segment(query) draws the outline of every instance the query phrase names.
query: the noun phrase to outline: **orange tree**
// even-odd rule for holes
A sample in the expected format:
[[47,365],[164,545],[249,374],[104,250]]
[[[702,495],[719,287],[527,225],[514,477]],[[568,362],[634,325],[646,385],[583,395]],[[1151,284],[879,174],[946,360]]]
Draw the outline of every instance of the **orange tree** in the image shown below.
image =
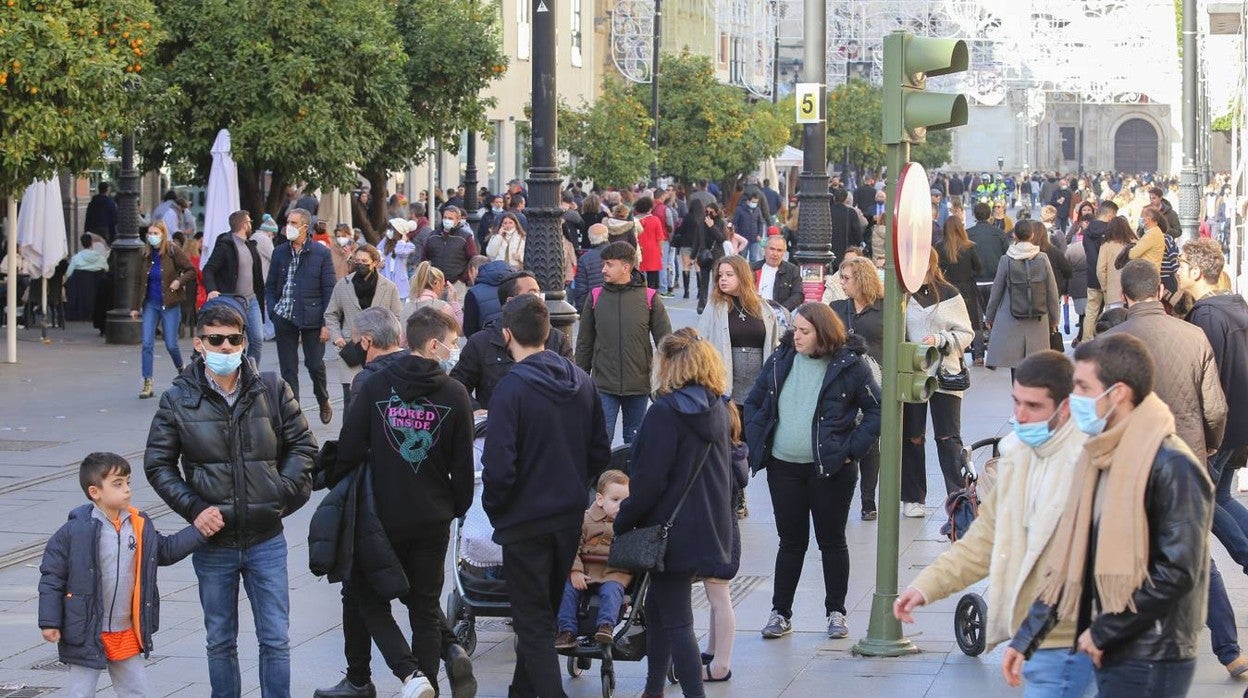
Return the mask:
[[579,109],[571,109],[561,104],[559,114],[559,146],[571,155],[574,163],[568,174],[575,178],[589,180],[602,187],[629,187],[646,178],[652,158],[649,138],[652,122],[647,109],[620,80],[609,78],[604,81],[602,93],[592,105],[584,105]]
[[104,141],[133,127],[138,121],[137,107],[145,99],[142,83],[137,78],[144,71],[149,50],[161,38],[151,0],[0,0],[0,197],[15,194],[36,179],[47,179],[60,170],[82,171],[101,158]]

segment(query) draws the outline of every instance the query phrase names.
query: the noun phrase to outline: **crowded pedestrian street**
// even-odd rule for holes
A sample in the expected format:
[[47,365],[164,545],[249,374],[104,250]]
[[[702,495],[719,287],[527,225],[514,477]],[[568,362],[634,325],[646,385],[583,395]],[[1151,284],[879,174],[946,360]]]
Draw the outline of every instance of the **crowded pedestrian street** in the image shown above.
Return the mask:
[[[135,400],[132,394],[139,347],[100,346],[91,328],[73,322],[68,329],[52,331],[53,343],[42,346],[36,333],[23,335],[21,364],[0,366],[0,606],[0,696],[52,696],[68,677],[54,647],[42,641],[36,627],[40,555],[47,539],[83,499],[77,480],[78,462],[89,451],[112,451],[126,456],[135,468],[133,504],[148,511],[162,531],[175,532],[185,522],[161,503],[141,473],[143,449],[156,400]],[[851,565],[848,601],[849,639],[829,640],[824,631],[819,576],[808,573],[800,582],[794,608],[794,633],[778,640],[763,640],[758,632],[769,611],[776,537],[764,474],[760,473],[746,489],[750,517],[742,520],[742,567],[731,585],[738,622],[732,682],[707,685],[707,695],[757,698],[842,694],[886,697],[1019,696],[1002,681],[1000,667],[1004,646],[974,658],[963,655],[955,643],[953,618],[958,596],[921,609],[905,631],[922,652],[897,659],[854,657],[850,646],[866,633],[875,569],[876,522],[859,521],[857,497],[848,526]],[[290,573],[291,695],[307,696],[342,677],[342,642],[338,587],[308,572],[307,526],[322,493],[316,493],[309,504],[285,521]],[[209,696],[204,659],[205,635],[194,570],[189,559],[161,571],[161,626],[148,664],[149,696]],[[974,368],[975,389],[962,411],[965,443],[1007,433],[1011,411],[1008,371]],[[482,618],[473,661],[481,698],[506,697],[514,662],[513,635],[505,619]],[[901,587],[950,546],[939,530],[948,518],[942,510],[943,492],[934,490],[925,503],[925,519],[901,519]],[[1244,687],[1231,679],[1210,651],[1208,631],[1201,632],[1195,680],[1189,695],[1214,698],[1240,696]],[[256,641],[249,614],[243,613],[239,644],[243,695],[258,695]],[[618,662],[618,696],[641,696],[645,662]],[[569,697],[601,696],[597,662],[580,676],[563,680]],[[1227,573],[1226,584],[1235,609],[1248,609],[1248,576]],[[696,324],[695,300],[669,301],[673,328]],[[707,607],[700,590],[695,588],[695,631],[703,639],[708,631]],[[340,417],[325,426],[311,419],[318,441],[338,438]],[[928,477],[940,480],[934,444],[928,442]],[[1216,562],[1227,571],[1237,568],[1220,546],[1212,546]],[[277,370],[277,353],[268,350],[260,365],[265,370]],[[318,406],[307,389],[305,377],[304,411],[314,415]],[[1247,611],[1237,616],[1241,636],[1248,632]],[[806,568],[818,568],[818,551],[812,546]],[[384,673],[382,657],[374,651],[374,672]],[[452,562],[448,557],[446,595],[451,589]],[[99,696],[113,696],[105,678]],[[382,683],[379,695],[395,694]],[[986,583],[970,589],[985,594]]]

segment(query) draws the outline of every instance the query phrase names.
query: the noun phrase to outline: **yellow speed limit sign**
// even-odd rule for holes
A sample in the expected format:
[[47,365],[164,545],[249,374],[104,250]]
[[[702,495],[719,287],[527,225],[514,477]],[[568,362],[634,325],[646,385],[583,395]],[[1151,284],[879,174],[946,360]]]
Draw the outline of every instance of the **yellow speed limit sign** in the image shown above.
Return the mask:
[[824,97],[823,85],[818,83],[799,83],[795,85],[796,109],[796,123],[802,124],[807,123],[819,123],[823,120],[821,116],[823,111],[821,103]]

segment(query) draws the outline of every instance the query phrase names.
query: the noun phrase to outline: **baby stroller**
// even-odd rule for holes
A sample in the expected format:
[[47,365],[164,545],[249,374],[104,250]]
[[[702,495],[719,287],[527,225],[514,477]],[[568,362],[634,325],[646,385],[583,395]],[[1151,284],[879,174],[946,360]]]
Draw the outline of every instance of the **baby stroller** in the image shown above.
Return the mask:
[[[964,478],[965,486],[947,497],[944,508],[950,519],[941,527],[941,533],[949,538],[952,544],[964,535],[977,515],[980,499],[978,491],[983,474],[995,474],[995,462],[1000,456],[999,448],[1000,438],[995,437],[975,442],[966,448],[962,473]],[[960,650],[967,656],[974,657],[983,653],[986,647],[986,629],[987,605],[981,594],[971,592],[963,595],[958,601],[954,617],[955,639]],[[991,448],[991,455],[982,468],[977,470],[975,463],[976,452]]]
[[[598,644],[595,637],[599,598],[595,595],[584,594],[578,609],[577,644],[571,648],[558,650],[559,654],[567,656],[567,673],[573,678],[578,677],[591,667],[595,658],[601,662],[600,674],[603,698],[612,698],[616,684],[614,661],[639,661],[645,657],[646,644],[644,615],[642,609],[649,582],[648,576],[643,574],[635,577],[625,592],[619,620],[614,631],[613,645]],[[628,472],[631,449],[627,446],[620,446],[613,449],[609,468]]]
[[455,563],[453,578],[454,585],[447,598],[446,615],[458,642],[470,656],[474,653],[477,645],[476,616],[509,617],[510,609],[502,567],[502,550],[492,539],[493,529],[480,503],[481,461],[487,420],[480,418],[476,421],[474,433],[474,450],[476,483],[473,504],[463,518],[453,521],[451,530],[452,552]]

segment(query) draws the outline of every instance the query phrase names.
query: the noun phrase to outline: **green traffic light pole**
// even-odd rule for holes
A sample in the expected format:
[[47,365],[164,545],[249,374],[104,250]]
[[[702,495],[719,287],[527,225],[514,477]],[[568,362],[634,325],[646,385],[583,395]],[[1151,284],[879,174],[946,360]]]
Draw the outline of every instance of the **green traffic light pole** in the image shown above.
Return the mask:
[[[892,607],[898,596],[900,497],[903,401],[926,401],[926,390],[916,389],[913,372],[928,361],[916,361],[915,347],[905,343],[905,305],[907,300],[898,278],[893,234],[886,234],[881,449],[879,482],[876,583],[867,635],[852,648],[855,654],[879,657],[897,657],[918,653],[918,648],[902,634],[901,623],[893,617]],[[909,158],[910,142],[923,142],[925,130],[949,128],[967,123],[966,100],[960,95],[924,93],[926,77],[964,71],[969,65],[967,45],[963,41],[913,37],[905,32],[895,32],[884,38],[883,142],[887,148],[887,185],[886,230],[894,231],[900,175]]]
[[[919,648],[902,635],[901,624],[893,615],[892,606],[897,597],[899,554],[902,403],[900,396],[900,350],[905,337],[905,296],[898,281],[891,234],[886,236],[884,296],[884,337],[882,377],[882,416],[879,477],[876,582],[867,637],[859,641],[852,649],[855,654],[878,657],[897,657],[917,653]],[[888,144],[886,160],[888,177],[886,215],[886,230],[893,230],[897,189],[897,178],[909,157],[909,143]],[[887,70],[888,54],[886,49],[885,65]]]

